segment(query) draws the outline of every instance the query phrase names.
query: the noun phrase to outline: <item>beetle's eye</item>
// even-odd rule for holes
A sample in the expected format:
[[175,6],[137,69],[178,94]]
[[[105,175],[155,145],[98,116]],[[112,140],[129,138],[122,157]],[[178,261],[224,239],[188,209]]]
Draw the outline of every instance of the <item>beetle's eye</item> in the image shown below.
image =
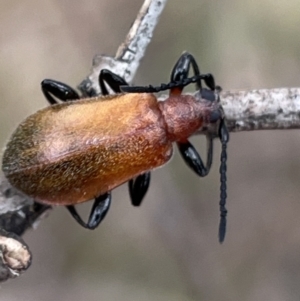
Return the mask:
[[201,91],[201,96],[202,98],[213,102],[214,101],[216,100],[215,92],[211,90],[209,90],[205,88],[204,87]]

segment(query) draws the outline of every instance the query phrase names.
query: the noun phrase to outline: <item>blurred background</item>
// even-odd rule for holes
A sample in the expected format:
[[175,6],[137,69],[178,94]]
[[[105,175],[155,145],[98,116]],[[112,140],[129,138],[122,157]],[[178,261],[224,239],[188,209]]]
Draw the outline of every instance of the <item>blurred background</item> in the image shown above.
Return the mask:
[[[140,209],[130,206],[127,185],[114,190],[112,207],[103,224],[96,231],[86,231],[75,223],[64,208],[55,208],[49,217],[41,223],[37,230],[27,232],[24,237],[33,252],[33,265],[22,277],[1,285],[0,300],[10,301],[21,300],[41,301],[64,300],[122,300],[159,301],[224,300],[273,300],[300,300],[300,157],[300,130],[245,132],[231,135],[228,153],[228,230],[225,242],[220,246],[217,237],[219,218],[219,162],[220,146],[216,140],[213,169],[207,178],[199,179],[187,167],[177,153],[170,164],[153,172],[150,190]],[[300,12],[299,1],[247,0],[243,1],[205,0],[175,1],[168,2],[135,80],[136,84],[157,84],[168,81],[171,69],[183,50],[188,50],[197,58],[203,72],[211,72],[224,90],[290,87],[300,87]],[[2,0],[0,4],[0,144],[2,148],[17,124],[27,116],[47,104],[40,90],[40,81],[45,78],[58,79],[75,87],[89,74],[94,54],[115,55],[117,48],[123,41],[143,1],[133,0],[75,0],[28,1]],[[197,136],[191,140],[204,152],[206,140]],[[87,212],[90,204],[81,209]]]

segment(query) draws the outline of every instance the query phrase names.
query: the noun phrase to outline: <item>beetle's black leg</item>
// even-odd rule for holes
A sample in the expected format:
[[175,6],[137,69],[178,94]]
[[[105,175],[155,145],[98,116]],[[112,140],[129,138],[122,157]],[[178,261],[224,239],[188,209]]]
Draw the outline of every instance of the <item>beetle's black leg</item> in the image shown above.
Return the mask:
[[79,215],[74,205],[65,206],[69,211],[75,220],[83,227],[92,230],[96,228],[104,218],[106,215],[110,207],[111,201],[111,194],[112,193],[108,192],[95,198],[95,200],[89,216],[88,222],[86,224]]
[[[181,81],[182,80],[188,78],[189,70],[190,72],[190,67],[192,66],[194,74],[196,75],[200,75],[200,71],[197,63],[194,57],[189,53],[188,52],[184,52],[180,57],[173,68],[172,72],[171,73],[171,82]],[[200,78],[196,83],[196,88],[197,90],[202,89],[201,82]]]
[[105,85],[105,81],[115,93],[120,93],[121,91],[120,87],[123,86],[128,86],[128,83],[121,77],[112,72],[107,69],[102,69],[99,75],[99,83],[101,91],[103,95],[108,95],[109,93]]
[[147,172],[135,178],[130,180],[128,183],[129,187],[129,191],[131,200],[133,206],[140,206],[141,203],[149,187],[150,183],[151,173]]
[[55,104],[58,102],[52,97],[54,96],[63,101],[74,100],[76,100],[80,98],[80,97],[76,91],[71,87],[61,82],[49,79],[46,79],[41,82],[41,86],[42,90],[43,93],[50,104]]
[[[184,52],[179,59],[175,65],[172,71],[171,76],[171,82],[174,82],[186,79],[188,76],[191,67],[193,68],[193,72],[195,76],[200,76],[200,70],[198,65],[194,57],[190,53],[186,52]],[[196,88],[198,90],[202,90],[201,79],[203,79],[205,83],[210,89],[214,91],[216,87],[215,86],[214,77],[210,74],[202,74],[202,77],[198,77],[200,78],[196,81]]]
[[199,154],[194,147],[189,141],[177,143],[179,151],[186,164],[199,176],[201,177],[205,177],[209,172],[212,164],[213,150],[213,141],[212,136],[208,135],[206,136],[207,142],[207,154],[206,167],[204,164]]
[[[133,206],[140,206],[143,199],[148,190],[150,183],[150,171],[140,175],[132,179],[128,182],[129,192],[131,200]],[[105,85],[105,81],[115,93],[121,93],[121,87],[128,86],[128,83],[121,77],[106,69],[102,69],[99,75],[99,83],[101,91],[103,95],[108,95],[109,93]]]

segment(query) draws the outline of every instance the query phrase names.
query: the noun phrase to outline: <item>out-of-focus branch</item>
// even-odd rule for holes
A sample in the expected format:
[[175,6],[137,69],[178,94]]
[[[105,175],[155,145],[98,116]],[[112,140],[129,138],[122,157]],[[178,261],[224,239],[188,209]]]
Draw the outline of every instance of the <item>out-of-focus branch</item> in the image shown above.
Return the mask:
[[[0,176],[0,282],[16,277],[26,270],[30,266],[31,260],[31,254],[26,244],[20,237],[27,229],[35,227],[40,220],[50,211],[51,207],[42,205],[38,205],[30,198],[22,194],[12,187],[5,178],[2,173]],[[140,61],[144,55],[147,47],[151,40],[155,28],[158,22],[160,16],[166,4],[167,0],[145,0],[143,5],[124,42],[119,48],[114,58],[107,56],[96,56],[93,61],[93,68],[92,73],[78,86],[83,95],[94,95],[99,94],[98,77],[100,70],[104,68],[109,69],[123,77],[130,83],[133,78],[139,65]]]
[[82,94],[88,96],[101,94],[98,82],[98,78],[99,74],[102,69],[108,69],[122,77],[129,83],[132,81],[139,66],[141,60],[144,56],[147,47],[150,42],[153,35],[153,32],[159,20],[159,18],[166,4],[167,0],[145,0],[143,5],[125,40],[118,49],[115,57],[112,57],[104,55],[96,55],[93,61],[93,68],[91,73],[79,86],[79,88],[82,92]]

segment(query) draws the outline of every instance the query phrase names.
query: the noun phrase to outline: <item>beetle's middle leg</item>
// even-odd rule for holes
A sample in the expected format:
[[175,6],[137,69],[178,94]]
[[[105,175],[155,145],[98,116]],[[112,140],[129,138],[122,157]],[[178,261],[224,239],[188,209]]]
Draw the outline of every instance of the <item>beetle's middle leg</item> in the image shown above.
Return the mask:
[[[151,177],[150,172],[146,172],[138,176],[133,179],[129,180],[128,184],[130,197],[131,198],[131,202],[133,206],[139,206],[147,192],[150,184],[150,179]],[[105,83],[107,83],[110,88],[116,93],[121,93],[121,87],[128,86],[128,83],[121,77],[110,71],[106,69],[102,69],[99,75],[99,83],[101,91],[103,95],[108,95],[109,93],[106,87]]]

